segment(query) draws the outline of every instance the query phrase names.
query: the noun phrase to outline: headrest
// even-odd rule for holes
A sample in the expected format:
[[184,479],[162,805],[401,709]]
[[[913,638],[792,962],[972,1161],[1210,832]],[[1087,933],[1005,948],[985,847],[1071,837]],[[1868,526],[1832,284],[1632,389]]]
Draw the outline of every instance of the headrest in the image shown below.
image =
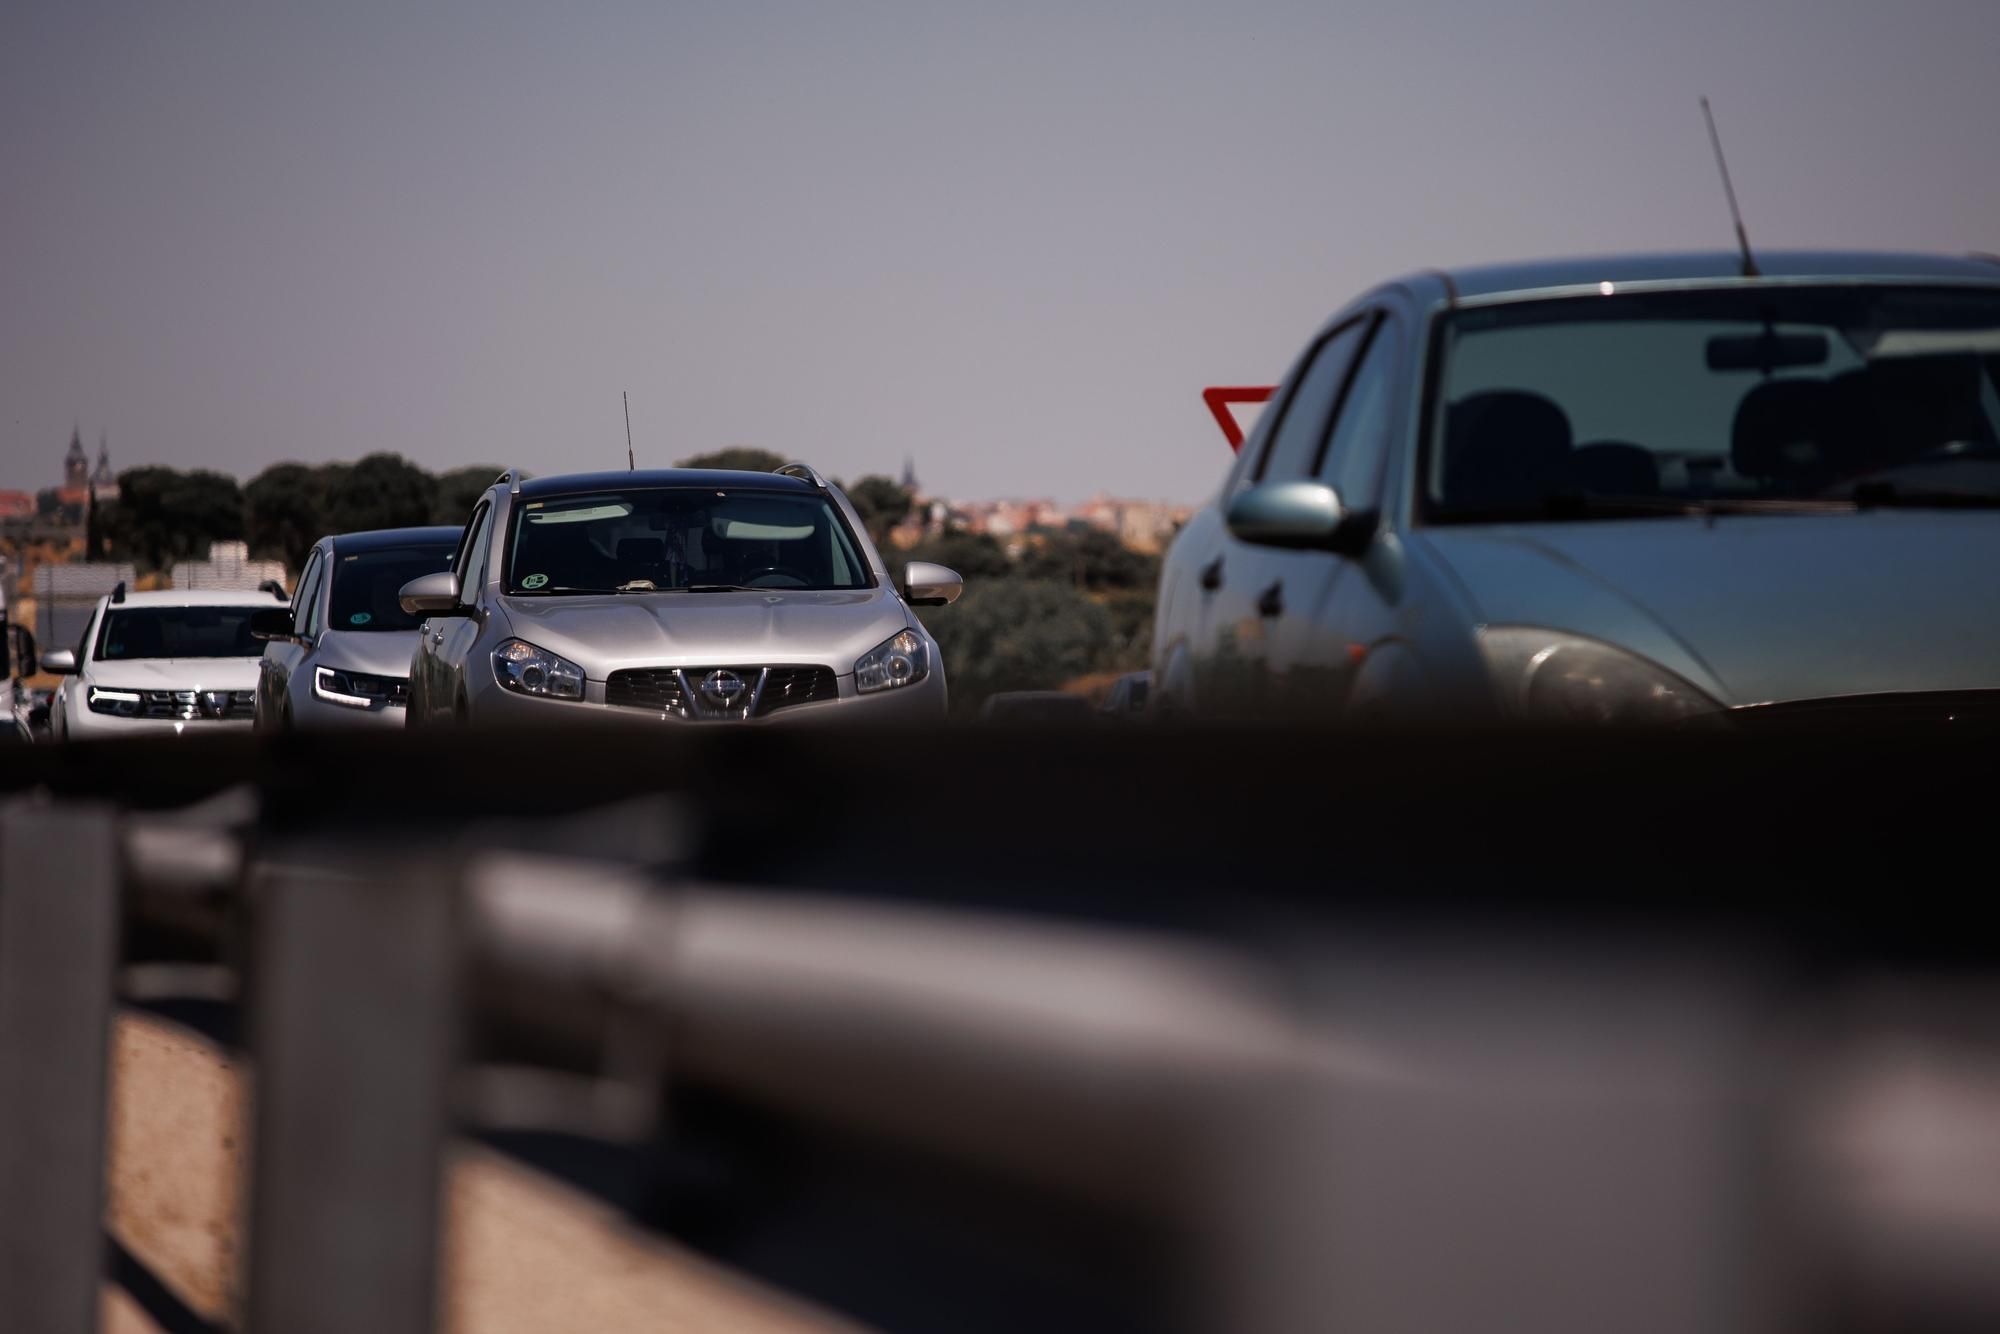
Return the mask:
[[1888,456],[1870,460],[1878,467],[1953,441],[1992,443],[1995,432],[1980,397],[1987,373],[1979,356],[1961,355],[1883,358],[1870,363],[1865,369],[1848,372],[1835,381],[1852,395],[1850,403],[1871,456],[1886,446]]
[[1569,478],[1588,495],[1656,495],[1659,489],[1659,465],[1652,451],[1632,443],[1620,441],[1600,441],[1578,446],[1569,458]]
[[1750,390],[1739,403],[1732,428],[1731,460],[1734,470],[1742,476],[1767,479],[1821,478],[1837,471],[1842,453],[1841,423],[1835,388],[1818,378],[1768,381]]
[[1518,390],[1497,390],[1471,395],[1451,407],[1446,434],[1446,502],[1456,508],[1482,509],[1534,504],[1557,488],[1572,447],[1572,430],[1567,416],[1554,402],[1540,395]]
[[666,556],[666,545],[663,538],[636,537],[619,539],[616,550],[617,559],[622,564],[654,565],[664,563]]

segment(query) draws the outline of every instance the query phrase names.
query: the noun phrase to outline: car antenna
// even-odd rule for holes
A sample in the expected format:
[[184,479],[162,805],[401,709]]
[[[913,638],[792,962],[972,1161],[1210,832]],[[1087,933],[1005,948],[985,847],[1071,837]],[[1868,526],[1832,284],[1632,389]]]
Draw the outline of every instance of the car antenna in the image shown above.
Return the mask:
[[621,395],[624,401],[625,422],[628,441],[628,470],[636,471],[636,465],[632,442],[629,413],[629,392],[621,390]]
[[1750,278],[1761,276],[1750,247],[1708,98],[1704,95],[1699,99],[1701,104],[1728,202],[1742,258],[1742,276]]

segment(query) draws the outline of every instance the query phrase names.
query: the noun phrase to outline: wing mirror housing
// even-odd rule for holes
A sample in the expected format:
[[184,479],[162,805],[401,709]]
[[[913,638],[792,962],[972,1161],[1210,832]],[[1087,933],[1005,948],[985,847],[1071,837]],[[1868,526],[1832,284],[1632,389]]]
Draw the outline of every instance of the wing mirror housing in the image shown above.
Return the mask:
[[398,594],[399,603],[406,614],[417,616],[445,616],[463,613],[465,609],[460,605],[458,577],[454,572],[447,570],[423,575],[403,585]]
[[1246,543],[1283,549],[1327,551],[1355,557],[1366,550],[1376,531],[1379,517],[1375,512],[1347,510],[1333,487],[1313,481],[1266,483],[1241,492],[1230,502],[1225,519],[1231,535]]
[[249,622],[249,629],[253,638],[264,641],[290,642],[296,639],[292,614],[289,608],[262,608],[253,612]]
[[19,624],[7,623],[5,627],[6,636],[5,651],[9,677],[17,680],[32,673],[38,658],[35,636],[27,627]]
[[75,674],[78,668],[74,650],[68,649],[58,649],[43,653],[40,658],[40,665],[45,672],[61,675]]
[[916,561],[905,566],[904,593],[907,602],[914,606],[945,606],[956,600],[963,591],[963,579],[958,573],[947,567],[930,562]]

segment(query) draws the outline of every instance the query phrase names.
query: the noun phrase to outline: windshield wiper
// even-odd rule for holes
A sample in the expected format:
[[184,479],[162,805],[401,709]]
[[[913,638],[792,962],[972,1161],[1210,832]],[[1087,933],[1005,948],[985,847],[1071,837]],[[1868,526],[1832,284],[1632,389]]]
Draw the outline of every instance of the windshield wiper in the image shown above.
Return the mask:
[[1567,491],[1546,494],[1537,502],[1474,510],[1455,510],[1441,517],[1452,523],[1519,523],[1552,520],[1699,516],[1712,520],[1719,515],[1757,515],[1791,513],[1826,513],[1853,509],[1849,501],[1824,498],[1741,497],[1727,496],[1672,496],[1625,494],[1590,494]]
[[710,593],[744,591],[764,591],[749,586],[732,584],[714,583],[691,584],[678,591],[684,591],[692,593]]
[[1885,508],[1976,509],[2000,508],[2000,494],[1935,488],[1903,488],[1889,482],[1869,482],[1856,485],[1851,494],[1851,502],[1856,509]]

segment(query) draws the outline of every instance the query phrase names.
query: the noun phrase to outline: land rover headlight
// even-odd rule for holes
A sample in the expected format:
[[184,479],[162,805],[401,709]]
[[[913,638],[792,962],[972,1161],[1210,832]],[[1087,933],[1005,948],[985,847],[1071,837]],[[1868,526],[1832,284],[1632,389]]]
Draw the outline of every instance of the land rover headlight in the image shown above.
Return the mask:
[[866,654],[854,664],[855,687],[860,694],[910,685],[923,680],[929,673],[929,649],[924,637],[915,630],[905,629]]
[[584,672],[577,665],[551,652],[519,639],[507,639],[494,650],[492,657],[496,678],[503,687],[520,694],[546,698],[580,700],[583,694]]
[[1482,629],[1477,640],[1504,715],[1510,720],[1541,725],[1637,726],[1681,723],[1722,712],[1719,704],[1693,685],[1658,664],[1600,641],[1542,628],[1502,626]]

